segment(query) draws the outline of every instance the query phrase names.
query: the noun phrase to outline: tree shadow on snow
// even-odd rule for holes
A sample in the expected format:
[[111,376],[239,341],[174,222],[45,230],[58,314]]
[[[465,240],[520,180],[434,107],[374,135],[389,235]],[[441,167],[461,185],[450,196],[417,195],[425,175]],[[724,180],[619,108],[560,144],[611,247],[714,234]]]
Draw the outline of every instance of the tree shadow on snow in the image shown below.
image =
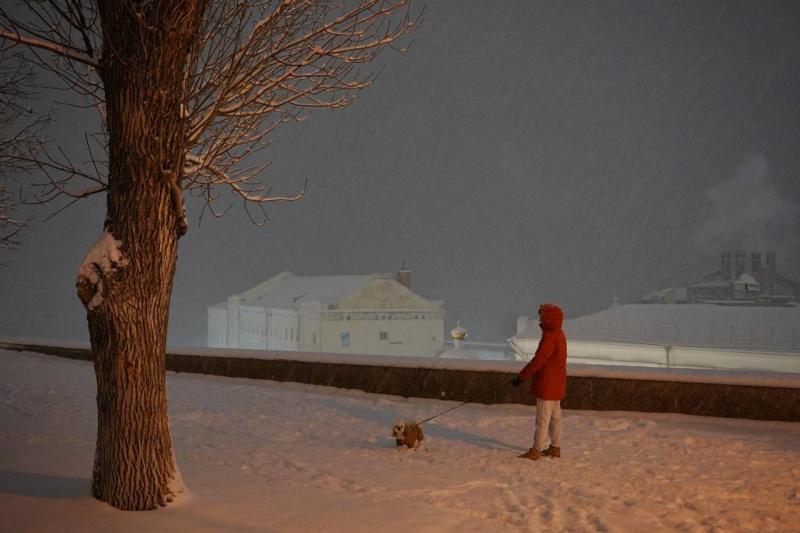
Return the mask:
[[47,498],[73,499],[91,497],[91,483],[90,479],[52,475],[0,470],[0,493]]

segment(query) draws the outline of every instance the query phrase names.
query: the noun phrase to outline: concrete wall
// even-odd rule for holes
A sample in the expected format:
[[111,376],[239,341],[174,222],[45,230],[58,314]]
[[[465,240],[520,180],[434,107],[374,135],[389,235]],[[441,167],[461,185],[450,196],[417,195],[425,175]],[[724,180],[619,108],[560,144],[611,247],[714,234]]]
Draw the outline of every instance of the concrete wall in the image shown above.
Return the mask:
[[[304,383],[393,395],[488,403],[511,403],[534,404],[534,400],[523,390],[508,386],[518,365],[508,364],[509,371],[477,370],[444,367],[445,362],[434,360],[433,368],[403,365],[369,364],[370,357],[362,356],[358,362],[325,362],[321,360],[291,360],[292,353],[270,353],[268,358],[252,358],[243,356],[246,352],[238,350],[234,356],[213,356],[192,351],[170,352],[167,356],[167,369],[173,371]],[[562,405],[567,409],[607,411],[638,411],[800,422],[800,387],[797,379],[784,379],[790,386],[758,385],[742,384],[742,379],[732,379],[726,384],[718,374],[711,382],[677,380],[678,375],[666,376],[670,379],[651,379],[644,377],[597,377],[580,372],[569,377],[567,396]],[[92,360],[89,349],[25,343],[0,341],[0,348],[44,353],[79,359]]]

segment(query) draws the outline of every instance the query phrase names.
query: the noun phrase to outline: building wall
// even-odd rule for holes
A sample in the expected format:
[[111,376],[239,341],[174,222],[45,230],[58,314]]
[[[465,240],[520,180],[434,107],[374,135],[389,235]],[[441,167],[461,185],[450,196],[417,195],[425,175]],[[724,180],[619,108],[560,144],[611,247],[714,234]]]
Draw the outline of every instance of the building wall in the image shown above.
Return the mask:
[[270,316],[267,341],[269,349],[296,351],[300,349],[300,318],[298,314],[295,310],[283,309],[268,309]]
[[238,307],[239,316],[238,347],[250,349],[265,349],[269,347],[266,341],[266,336],[268,317],[266,310],[262,308],[243,306]]
[[[341,353],[417,356],[435,356],[443,350],[444,336],[443,310],[406,311],[390,310],[363,311],[359,310],[309,311],[301,310],[268,309],[248,306],[236,306],[230,310],[208,308],[208,345],[214,347]],[[236,314],[236,320],[228,320],[232,314]]]
[[338,311],[320,313],[320,351],[331,353],[350,353],[434,357],[443,349],[444,324],[442,311],[343,311]]
[[207,345],[211,347],[228,347],[227,328],[227,310],[221,308],[207,307],[208,317]]
[[687,289],[687,298],[689,302],[696,302],[706,300],[723,300],[730,299],[732,295],[732,288],[729,286],[689,286]]
[[319,312],[316,310],[311,310],[301,309],[299,316],[300,340],[300,350],[306,352],[321,352],[321,325]]
[[444,325],[442,303],[424,299],[390,276],[378,276],[354,293],[336,304],[335,309],[320,311],[321,351],[333,353],[355,353],[385,355],[420,356],[432,357],[438,355],[443,349]]

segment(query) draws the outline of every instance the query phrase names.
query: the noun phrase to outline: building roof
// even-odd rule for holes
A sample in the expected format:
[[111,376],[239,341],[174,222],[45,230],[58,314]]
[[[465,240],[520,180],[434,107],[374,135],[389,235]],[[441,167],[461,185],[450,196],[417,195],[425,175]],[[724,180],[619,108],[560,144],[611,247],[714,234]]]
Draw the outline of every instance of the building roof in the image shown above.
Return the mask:
[[[640,298],[640,301],[646,302],[650,301],[661,300],[669,298],[674,302],[683,302],[687,301],[687,288],[667,288],[665,289],[661,289],[649,292]],[[620,305],[617,301],[614,305]]]
[[689,284],[689,287],[728,287],[730,284],[730,282],[726,280],[721,279],[708,279],[702,280],[695,282]]
[[285,278],[262,294],[254,294],[249,298],[245,297],[244,304],[274,308],[293,308],[306,303],[335,303],[359,289],[374,279],[374,275],[339,275],[337,276],[293,276]]
[[[393,308],[398,306],[410,309],[441,309],[441,302],[429,301],[416,294],[404,285],[395,280],[392,274],[375,273],[364,275],[297,276],[289,272],[281,273],[239,294],[232,296],[240,305],[279,309],[295,309],[305,305],[332,305],[349,309],[355,307],[366,308],[365,303],[372,303],[370,291],[375,291],[377,287],[382,287],[383,294],[393,299],[394,305],[388,307]],[[226,302],[209,307],[226,306]]]

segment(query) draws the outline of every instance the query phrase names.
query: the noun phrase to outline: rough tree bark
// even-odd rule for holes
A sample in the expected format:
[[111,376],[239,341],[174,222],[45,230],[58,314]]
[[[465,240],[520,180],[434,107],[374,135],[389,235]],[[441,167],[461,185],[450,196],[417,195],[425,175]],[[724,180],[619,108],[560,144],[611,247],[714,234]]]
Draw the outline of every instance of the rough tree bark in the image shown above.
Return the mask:
[[[109,173],[105,229],[119,242],[125,265],[104,274],[103,283],[89,287],[79,282],[78,292],[87,310],[97,383],[98,428],[92,487],[95,497],[121,509],[144,510],[167,504],[182,487],[173,455],[167,416],[165,360],[169,305],[177,257],[178,239],[185,229],[181,204],[176,202],[173,191],[180,184],[185,153],[186,120],[181,116],[185,63],[191,43],[195,39],[207,0],[146,2],[132,7],[111,0],[97,2],[104,35],[115,36],[101,58],[99,72],[104,84],[109,141]],[[98,290],[102,292],[99,305],[89,305]]]

